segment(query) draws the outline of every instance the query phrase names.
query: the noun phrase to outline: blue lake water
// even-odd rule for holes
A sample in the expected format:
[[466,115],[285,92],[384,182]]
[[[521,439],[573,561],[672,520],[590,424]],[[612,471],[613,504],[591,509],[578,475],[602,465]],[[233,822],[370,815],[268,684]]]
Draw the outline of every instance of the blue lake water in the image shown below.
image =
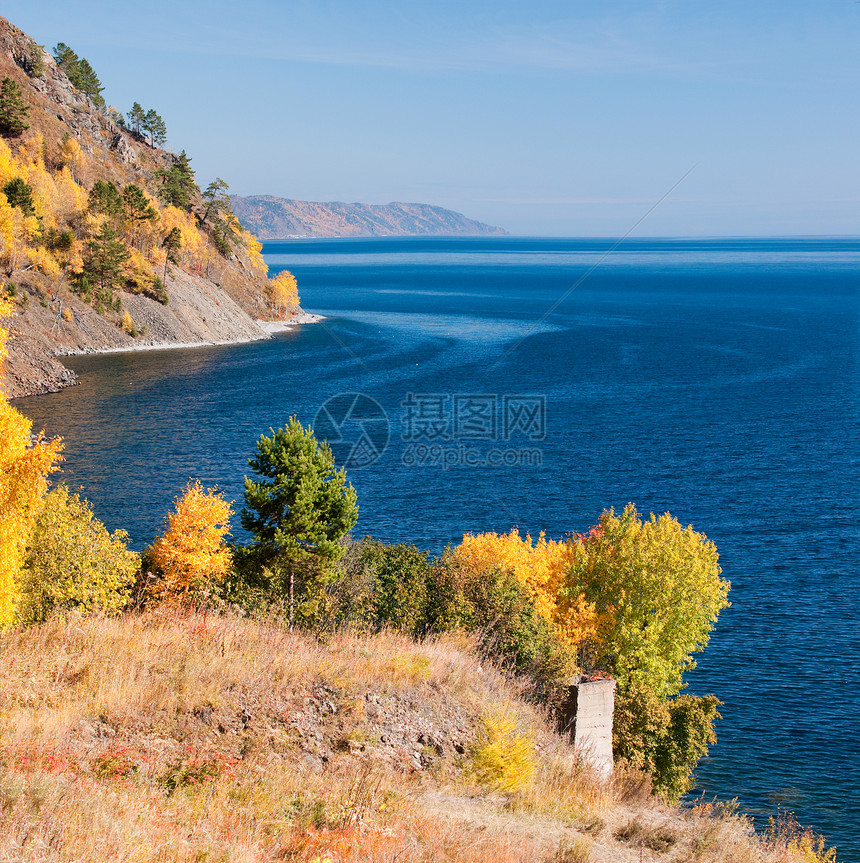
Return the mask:
[[860,688],[858,442],[860,331],[860,244],[852,240],[627,240],[606,257],[611,240],[469,239],[271,241],[263,248],[272,270],[288,267],[297,275],[304,308],[327,315],[325,322],[249,345],[69,359],[82,380],[79,388],[15,403],[41,427],[67,438],[66,481],[83,487],[103,522],[129,530],[137,548],[152,540],[175,496],[190,477],[217,485],[240,505],[245,464],[259,434],[295,415],[310,424],[327,401],[345,392],[368,396],[335,399],[321,418],[343,437],[336,450],[360,466],[348,471],[362,508],[357,531],[438,551],[467,531],[545,530],[554,537],[593,525],[603,508],[634,502],[644,513],[669,511],[715,540],[732,599],[688,684],[694,694],[714,693],[724,701],[718,743],[696,773],[700,789],[724,799],[738,797],[743,810],[765,817],[780,805],[825,834],[844,860],[860,860]]

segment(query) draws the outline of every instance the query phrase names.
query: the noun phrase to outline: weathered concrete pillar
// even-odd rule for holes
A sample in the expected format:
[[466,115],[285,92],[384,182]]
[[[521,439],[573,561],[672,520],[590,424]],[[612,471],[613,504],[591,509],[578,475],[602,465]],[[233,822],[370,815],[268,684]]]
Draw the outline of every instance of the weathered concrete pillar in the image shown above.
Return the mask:
[[562,706],[562,731],[569,734],[575,754],[604,774],[611,774],[614,766],[612,746],[612,728],[616,682],[613,678],[579,681],[569,687],[569,696]]

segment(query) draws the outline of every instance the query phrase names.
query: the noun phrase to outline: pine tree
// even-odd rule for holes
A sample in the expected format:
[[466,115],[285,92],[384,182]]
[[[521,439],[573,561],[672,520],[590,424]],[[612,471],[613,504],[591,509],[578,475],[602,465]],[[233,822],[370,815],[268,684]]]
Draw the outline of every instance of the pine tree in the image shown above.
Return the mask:
[[225,180],[217,178],[209,184],[203,194],[204,201],[206,202],[206,208],[200,222],[205,223],[210,216],[218,216],[222,214],[227,214],[232,216],[232,211],[229,194],[228,195],[229,186]]
[[26,121],[30,109],[23,97],[16,81],[7,75],[0,83],[0,134],[9,137],[18,137],[30,126]]
[[81,58],[78,68],[78,82],[73,82],[75,86],[88,96],[97,107],[101,108],[105,108],[105,101],[101,94],[103,87],[97,75],[89,63],[85,58]]
[[97,107],[105,108],[105,101],[101,94],[103,87],[97,75],[85,57],[81,58],[65,43],[60,42],[54,48],[53,55],[58,67],[65,73],[72,85],[90,98]]
[[182,246],[182,235],[179,227],[173,227],[169,233],[163,238],[162,245],[166,253],[163,278],[162,281],[166,283],[168,262],[178,264],[178,253]]
[[195,192],[199,191],[194,178],[194,172],[190,165],[190,159],[183,149],[169,170],[160,169],[156,172],[156,176],[162,184],[159,190],[159,196],[164,203],[187,211],[191,210],[191,199]]
[[129,129],[137,135],[142,137],[142,131],[145,121],[146,115],[143,108],[138,102],[134,102],[132,108],[127,115],[129,122]]
[[142,125],[142,130],[150,135],[150,142],[152,146],[159,146],[165,143],[166,139],[166,126],[160,115],[153,109],[149,109],[146,113]]
[[272,432],[272,437],[261,436],[257,444],[257,454],[248,462],[260,479],[245,478],[245,508],[241,515],[242,526],[253,535],[250,557],[274,574],[275,587],[288,595],[290,626],[294,622],[297,600],[301,597],[309,606],[318,597],[330,574],[330,564],[340,558],[345,550],[340,540],[357,523],[358,511],[355,489],[346,481],[345,470],[336,468],[332,451],[326,443],[319,444],[310,427],[304,429],[296,417],[291,417],[287,427]]
[[111,292],[120,280],[122,274],[123,266],[129,257],[129,253],[124,244],[118,240],[115,231],[105,224],[98,235],[87,243],[83,261],[84,265],[83,275],[97,282],[103,291]]
[[130,243],[134,246],[137,224],[147,221],[154,222],[158,219],[158,215],[145,193],[136,184],[129,184],[123,189],[122,196],[124,207],[125,217],[130,226]]
[[5,195],[9,205],[20,209],[25,216],[31,216],[35,214],[35,208],[31,188],[24,180],[19,177],[15,177],[4,185],[2,190]]

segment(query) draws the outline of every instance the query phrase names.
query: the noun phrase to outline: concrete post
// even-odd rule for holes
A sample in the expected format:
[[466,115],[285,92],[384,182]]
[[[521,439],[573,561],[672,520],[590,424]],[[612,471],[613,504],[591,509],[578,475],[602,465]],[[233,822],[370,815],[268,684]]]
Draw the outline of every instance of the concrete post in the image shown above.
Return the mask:
[[588,762],[600,772],[607,775],[611,774],[614,766],[612,746],[612,729],[616,681],[612,679],[600,679],[572,684],[569,689],[569,696],[562,706],[562,732],[568,734],[576,756]]

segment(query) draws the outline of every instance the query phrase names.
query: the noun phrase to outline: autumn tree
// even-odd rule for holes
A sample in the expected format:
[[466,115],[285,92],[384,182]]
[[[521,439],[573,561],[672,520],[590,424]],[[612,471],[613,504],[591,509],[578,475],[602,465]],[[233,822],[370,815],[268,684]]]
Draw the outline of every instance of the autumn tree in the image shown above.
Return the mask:
[[628,504],[619,516],[611,509],[604,512],[594,531],[570,539],[571,560],[563,586],[568,593],[584,595],[604,622],[598,645],[598,661],[615,675],[621,688],[634,683],[649,686],[660,698],[672,695],[682,687],[682,674],[696,666],[692,654],[705,649],[720,611],[728,605],[729,582],[721,578],[716,547],[702,534],[682,525],[668,513],[643,520],[633,504]]
[[20,136],[30,126],[26,121],[30,110],[29,106],[23,97],[16,81],[7,75],[0,83],[0,134],[12,138]]
[[120,529],[111,534],[94,515],[90,503],[61,485],[46,494],[33,530],[22,583],[22,599],[19,620],[25,623],[41,622],[57,609],[73,609],[83,614],[93,613],[116,614],[126,606],[140,562],[140,556],[127,548],[128,534]]
[[462,542],[454,551],[455,558],[460,566],[480,576],[489,577],[495,571],[511,573],[529,592],[538,614],[551,624],[560,640],[580,650],[595,638],[600,623],[594,605],[579,593],[572,594],[563,590],[566,571],[570,563],[569,543],[548,540],[542,532],[535,542],[529,535],[521,537],[518,530],[513,529],[507,534],[484,533],[464,536]]
[[68,167],[73,180],[77,183],[81,182],[83,173],[86,163],[86,159],[80,146],[77,140],[66,133],[62,139],[59,146],[59,158],[62,164]]
[[287,311],[294,309],[299,305],[299,297],[297,287],[297,281],[294,275],[287,270],[282,270],[274,279],[270,279],[267,284],[267,291],[272,308],[277,315],[284,316]]
[[231,506],[215,489],[204,489],[198,481],[188,485],[183,495],[175,500],[175,510],[167,516],[165,533],[153,543],[148,555],[160,578],[149,587],[149,595],[159,600],[176,600],[184,604],[205,597],[210,590],[225,578],[230,569],[232,559],[231,552],[224,540],[229,531],[229,520],[233,513]]
[[245,478],[245,506],[241,515],[242,526],[251,533],[253,540],[249,552],[255,563],[271,574],[271,587],[287,596],[290,626],[294,623],[299,599],[304,603],[298,610],[302,617],[312,616],[322,588],[331,577],[331,564],[342,556],[344,550],[341,540],[357,521],[358,509],[355,490],[347,483],[344,469],[337,470],[330,446],[318,442],[311,428],[304,429],[296,417],[291,417],[288,426],[272,432],[272,437],[261,436],[257,444],[257,452],[248,462],[258,478]]
[[[61,440],[46,441],[40,436],[31,439],[32,422],[9,405],[4,395],[0,392],[0,629],[15,622],[21,595],[22,569],[34,525],[47,489],[47,476],[54,470],[62,449]],[[0,326],[0,372],[7,353],[6,344],[9,330]],[[0,298],[0,320],[11,315],[14,307],[7,299]]]

